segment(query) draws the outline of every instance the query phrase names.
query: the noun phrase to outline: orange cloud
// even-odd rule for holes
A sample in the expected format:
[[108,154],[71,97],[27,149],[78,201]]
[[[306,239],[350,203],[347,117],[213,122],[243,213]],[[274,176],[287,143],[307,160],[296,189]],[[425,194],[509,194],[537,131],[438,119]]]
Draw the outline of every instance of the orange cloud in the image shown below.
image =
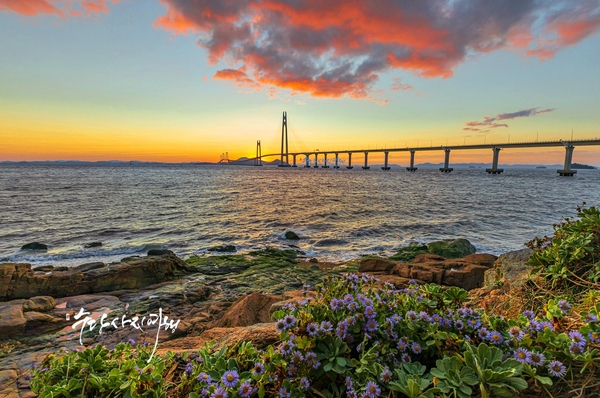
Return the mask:
[[[465,1],[422,0],[417,2],[399,2],[391,0],[302,0],[247,0],[233,1],[211,0],[160,0],[166,7],[166,13],[155,21],[155,25],[177,34],[200,34],[198,44],[208,51],[210,63],[215,64],[223,60],[244,70],[246,77],[261,86],[272,86],[319,97],[347,97],[373,100],[373,86],[381,74],[392,69],[401,69],[425,78],[450,78],[455,68],[463,62],[469,53],[487,53],[501,49],[510,49],[545,58],[564,47],[576,44],[596,31],[598,23],[596,16],[600,10],[600,3],[594,2],[575,8],[564,0],[537,2],[531,0]],[[545,36],[557,34],[558,39],[550,39]],[[392,89],[403,89],[399,82]]]
[[74,6],[79,8],[87,14],[92,14],[109,13],[108,3],[116,4],[121,0],[0,0],[0,11],[11,12],[30,17],[45,15],[56,15],[63,19],[69,17],[81,16],[83,13],[77,9],[73,9]]

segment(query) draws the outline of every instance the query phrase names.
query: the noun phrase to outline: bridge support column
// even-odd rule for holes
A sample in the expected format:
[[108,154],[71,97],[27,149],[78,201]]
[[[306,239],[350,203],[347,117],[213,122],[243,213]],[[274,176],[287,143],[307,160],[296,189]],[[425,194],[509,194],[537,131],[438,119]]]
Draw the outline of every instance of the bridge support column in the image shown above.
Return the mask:
[[362,168],[364,170],[370,169],[370,167],[368,165],[368,152],[364,152],[365,156],[364,165]]
[[310,168],[310,159],[308,153],[305,157],[305,166],[303,167],[307,168]]
[[328,165],[327,158],[327,153],[325,153],[324,156],[324,166],[323,164],[322,168],[329,168],[330,166]]
[[353,168],[352,163],[352,153],[348,153],[348,166],[346,166],[347,169],[351,169]]
[[315,153],[315,155],[314,166],[312,167],[317,168],[319,167],[318,162],[318,154]]
[[296,154],[292,155],[293,157],[293,163],[292,167],[297,167],[296,162],[296,157],[297,155]]
[[388,163],[389,151],[385,151],[384,154],[385,155],[384,166],[383,165],[382,170],[390,170],[390,166],[389,168]]
[[454,169],[449,167],[450,149],[446,148],[445,150],[444,148],[445,154],[445,158],[444,167],[439,169],[442,173],[443,172],[447,173],[452,171]]
[[565,158],[564,166],[563,170],[557,170],[557,172],[561,176],[572,176],[578,172],[575,170],[571,170],[571,166],[574,147],[570,144],[568,142],[565,146],[566,151]]
[[335,164],[334,169],[338,169],[340,168],[338,164],[339,159],[339,155],[337,152],[335,155]]
[[499,151],[500,153],[501,148],[497,147],[494,147],[493,149],[492,147],[493,153],[493,157],[492,168],[487,168],[486,171],[489,174],[499,174],[503,172],[503,169],[499,169],[498,166]]
[[415,150],[410,150],[411,157],[410,160],[410,166],[406,168],[408,172],[409,171],[416,171],[417,169],[417,167],[414,167],[414,164]]

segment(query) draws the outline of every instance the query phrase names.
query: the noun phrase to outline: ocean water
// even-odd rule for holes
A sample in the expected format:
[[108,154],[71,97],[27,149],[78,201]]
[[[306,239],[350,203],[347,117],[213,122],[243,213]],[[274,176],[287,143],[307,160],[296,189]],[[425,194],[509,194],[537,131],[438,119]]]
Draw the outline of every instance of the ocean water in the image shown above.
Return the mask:
[[[167,248],[182,256],[207,253],[206,249],[216,245],[234,244],[240,252],[268,247],[286,248],[293,244],[308,256],[330,261],[339,261],[367,254],[392,254],[398,247],[414,242],[427,242],[447,238],[467,238],[482,252],[498,254],[522,248],[533,237],[552,234],[552,224],[576,214],[576,206],[585,201],[589,205],[600,205],[600,170],[581,170],[572,178],[558,176],[555,169],[507,169],[503,175],[487,175],[483,169],[456,169],[447,175],[435,169],[421,169],[412,173],[399,168],[390,171],[357,169],[349,170],[230,166],[165,165],[157,166],[76,166],[2,165],[0,169],[0,262],[28,262],[34,265],[49,264],[71,266],[93,261],[113,262],[130,255],[143,255],[149,248]],[[48,244],[48,252],[21,251],[21,245],[35,241]],[[295,231],[302,239],[298,241],[284,240],[286,230]],[[83,248],[89,242],[103,242],[100,248]]]

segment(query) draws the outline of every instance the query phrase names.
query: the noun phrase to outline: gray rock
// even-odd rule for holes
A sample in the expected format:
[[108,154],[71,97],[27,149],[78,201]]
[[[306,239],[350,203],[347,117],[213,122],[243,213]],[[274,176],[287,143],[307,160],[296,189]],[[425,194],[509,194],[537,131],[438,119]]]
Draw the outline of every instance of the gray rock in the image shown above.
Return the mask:
[[84,245],[84,248],[91,248],[102,247],[102,242],[91,242]]
[[295,232],[291,231],[287,231],[285,234],[285,238],[289,240],[299,240],[300,238]]
[[73,268],[73,270],[84,272],[96,269],[105,267],[106,266],[104,263],[100,262],[93,262],[89,263],[85,263]]
[[34,271],[45,272],[50,272],[54,270],[54,266],[50,265],[43,265],[45,266],[40,266],[33,268]]
[[532,249],[527,248],[510,252],[500,255],[494,264],[494,267],[485,273],[485,285],[504,284],[510,284],[511,287],[517,287],[523,285],[528,279],[532,268],[526,264],[533,253]]

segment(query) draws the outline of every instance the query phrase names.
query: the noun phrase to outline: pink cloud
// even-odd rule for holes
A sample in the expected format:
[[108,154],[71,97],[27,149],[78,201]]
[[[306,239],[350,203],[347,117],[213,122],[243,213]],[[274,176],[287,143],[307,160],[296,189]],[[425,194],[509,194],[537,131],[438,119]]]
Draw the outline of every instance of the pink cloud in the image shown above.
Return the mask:
[[475,131],[479,133],[485,133],[491,131],[488,129],[503,127],[510,127],[504,123],[496,123],[496,121],[503,120],[512,120],[516,118],[534,116],[538,114],[551,112],[555,110],[554,108],[549,108],[541,110],[537,108],[533,108],[507,113],[502,113],[492,117],[488,116],[484,116],[483,121],[473,121],[464,123],[467,127],[462,130]]

